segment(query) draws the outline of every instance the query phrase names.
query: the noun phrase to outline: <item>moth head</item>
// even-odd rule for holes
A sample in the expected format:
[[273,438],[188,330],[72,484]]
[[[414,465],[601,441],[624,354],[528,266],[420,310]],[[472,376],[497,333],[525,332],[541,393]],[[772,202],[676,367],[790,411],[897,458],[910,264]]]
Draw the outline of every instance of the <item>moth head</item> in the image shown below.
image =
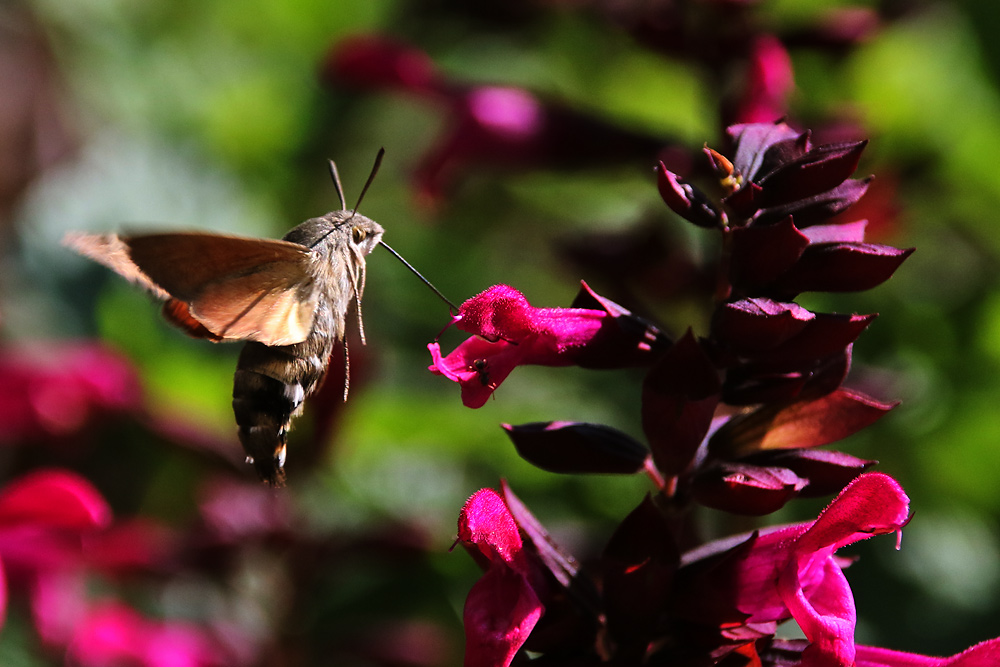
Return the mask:
[[350,236],[350,243],[358,249],[362,254],[367,255],[378,245],[384,232],[383,228],[376,222],[364,216],[355,214],[344,223],[349,226]]

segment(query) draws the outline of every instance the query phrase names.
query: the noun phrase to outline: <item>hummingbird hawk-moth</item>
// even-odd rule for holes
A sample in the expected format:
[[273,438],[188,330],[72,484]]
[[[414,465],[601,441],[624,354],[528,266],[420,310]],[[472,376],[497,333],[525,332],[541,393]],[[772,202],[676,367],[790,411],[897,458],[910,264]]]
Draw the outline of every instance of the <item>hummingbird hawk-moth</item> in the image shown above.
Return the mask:
[[[250,238],[197,232],[148,234],[132,236],[69,233],[63,242],[81,254],[104,265],[162,299],[164,318],[194,337],[217,341],[245,341],[234,376],[233,405],[240,442],[261,479],[273,487],[283,485],[287,435],[292,418],[301,413],[304,400],[320,386],[336,343],[342,344],[346,366],[348,361],[345,331],[347,313],[353,303],[363,344],[364,338],[360,307],[365,285],[366,257],[380,242],[416,273],[415,269],[381,241],[384,230],[378,223],[346,207],[336,167],[331,160],[330,169],[343,209],[304,221],[279,240]],[[384,151],[380,151],[358,204],[376,174]]]

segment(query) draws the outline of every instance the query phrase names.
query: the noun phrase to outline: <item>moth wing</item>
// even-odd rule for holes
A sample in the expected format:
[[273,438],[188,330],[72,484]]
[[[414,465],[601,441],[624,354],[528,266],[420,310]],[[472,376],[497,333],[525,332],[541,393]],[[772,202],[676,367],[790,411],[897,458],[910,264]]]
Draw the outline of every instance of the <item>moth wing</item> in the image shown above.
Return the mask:
[[303,342],[310,333],[318,302],[318,291],[311,276],[304,277],[297,266],[287,262],[272,262],[257,268],[252,274],[218,281],[208,286],[190,305],[190,315],[221,338],[231,340],[251,340],[270,346],[290,345]]
[[269,346],[287,345],[303,342],[310,332],[319,296],[310,268],[311,256],[308,248],[290,242],[200,233],[169,233],[126,237],[115,235],[74,235],[65,242],[80,253],[109,267],[124,277],[145,287],[161,298],[172,298],[188,304],[189,315],[221,340],[253,340]]
[[69,232],[63,237],[63,244],[83,256],[93,260],[111,269],[126,279],[146,289],[159,298],[165,300],[170,298],[170,294],[150,279],[131,259],[128,247],[122,238],[115,234],[97,235]]

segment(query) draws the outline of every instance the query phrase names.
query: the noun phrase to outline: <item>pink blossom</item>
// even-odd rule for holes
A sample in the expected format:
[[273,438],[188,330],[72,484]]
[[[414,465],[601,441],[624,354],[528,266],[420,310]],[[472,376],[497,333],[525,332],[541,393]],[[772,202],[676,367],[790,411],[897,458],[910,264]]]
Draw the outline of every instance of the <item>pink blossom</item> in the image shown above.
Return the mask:
[[543,612],[543,606],[529,581],[530,567],[516,523],[504,500],[494,490],[487,488],[477,492],[467,501],[460,514],[458,525],[458,538],[485,563],[485,573],[469,592],[464,609],[466,640],[465,667],[508,667],[520,647],[524,644]]
[[99,345],[88,343],[50,344],[0,350],[0,444],[11,444],[31,440],[58,438],[77,433],[86,427],[97,417],[104,413],[138,409],[142,402],[141,386],[135,371],[123,357]]
[[92,608],[76,629],[68,653],[69,663],[86,667],[102,667],[106,665],[134,665],[138,667],[207,667],[226,664],[222,650],[204,630],[191,624],[178,622],[157,622],[144,617],[129,607],[119,603],[105,603]]
[[[7,584],[42,581],[47,577],[77,567],[81,552],[81,537],[107,526],[111,520],[111,510],[97,491],[84,479],[71,472],[57,469],[45,469],[28,474],[8,484],[0,493],[0,583]],[[0,615],[6,610],[7,585],[0,585]],[[48,610],[48,617],[56,610]],[[36,598],[36,616],[39,611]]]
[[993,667],[1000,664],[1000,637],[976,645],[958,654],[948,657],[934,657],[859,645],[856,652],[856,667]]
[[438,107],[447,118],[444,132],[432,144],[417,166],[414,181],[422,201],[431,205],[439,202],[467,171],[468,164],[517,167],[602,165],[638,155],[651,159],[661,151],[664,139],[618,126],[559,102],[545,99],[526,89],[504,85],[472,84],[451,78],[437,68],[429,55],[415,47],[385,36],[370,34],[345,38],[333,46],[323,66],[322,77],[329,84],[346,85],[363,90],[386,90],[411,96]]
[[740,123],[773,122],[787,114],[787,100],[794,89],[794,72],[790,56],[781,41],[772,35],[765,34],[756,37],[752,46],[746,88],[740,101],[735,120]]
[[589,368],[616,368],[651,363],[653,347],[663,341],[658,331],[616,304],[597,295],[584,282],[578,299],[601,308],[538,308],[531,306],[522,293],[507,285],[496,285],[464,302],[452,322],[456,327],[474,335],[444,357],[437,342],[427,345],[434,363],[428,369],[461,384],[463,404],[473,408],[481,407],[493,392],[516,366],[530,364],[553,366],[577,365]]
[[428,345],[434,363],[428,369],[461,384],[463,403],[469,407],[480,407],[516,366],[526,364],[557,366],[571,365],[585,346],[595,339],[609,317],[605,311],[574,308],[532,308],[522,293],[506,285],[496,285],[464,302],[452,322],[459,328],[476,336],[467,340],[445,357],[441,357],[439,343]]
[[[879,473],[866,473],[853,480],[814,521],[760,532],[730,550],[735,555],[698,585],[689,589],[687,602],[692,608],[719,618],[732,618],[732,608],[745,617],[745,624],[766,624],[794,618],[811,643],[802,653],[802,667],[841,667],[855,664],[854,634],[856,614],[852,591],[842,570],[843,561],[834,554],[840,547],[881,534],[899,532],[908,520],[908,499],[899,484],[889,476]],[[684,559],[691,564],[713,550],[711,543]],[[708,590],[716,590],[716,595],[705,595]]]

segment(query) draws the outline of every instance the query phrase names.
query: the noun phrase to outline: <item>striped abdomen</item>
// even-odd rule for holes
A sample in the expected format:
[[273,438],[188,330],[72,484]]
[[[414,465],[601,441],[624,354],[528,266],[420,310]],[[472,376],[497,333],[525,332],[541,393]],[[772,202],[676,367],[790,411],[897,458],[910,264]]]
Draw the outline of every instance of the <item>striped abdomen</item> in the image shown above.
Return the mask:
[[305,342],[288,346],[270,347],[254,342],[246,343],[241,352],[234,377],[233,404],[240,442],[261,479],[274,487],[283,485],[286,441],[291,419],[301,413],[304,400],[318,387],[326,371],[334,341],[327,333],[315,327]]

